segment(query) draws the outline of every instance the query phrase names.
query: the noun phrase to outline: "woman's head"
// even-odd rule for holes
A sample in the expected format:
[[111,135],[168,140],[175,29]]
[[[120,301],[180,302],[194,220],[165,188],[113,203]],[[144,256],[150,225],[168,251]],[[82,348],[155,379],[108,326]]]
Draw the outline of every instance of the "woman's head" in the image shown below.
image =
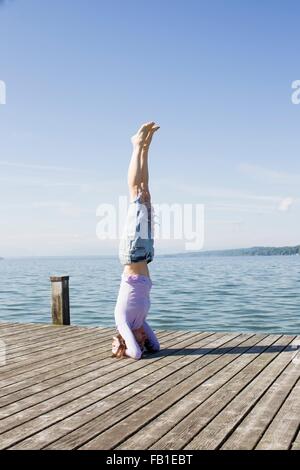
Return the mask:
[[147,338],[147,336],[145,332],[143,325],[142,327],[132,330],[134,335],[137,342],[140,346],[142,350],[143,350],[145,342]]
[[[124,338],[118,333],[117,335],[113,336],[112,347],[112,357],[122,358],[123,357],[127,357],[125,353],[125,352],[127,348]],[[141,349],[141,351],[144,351],[145,341],[147,340],[147,336],[143,327],[142,327],[132,330],[133,334],[134,334],[135,338]]]

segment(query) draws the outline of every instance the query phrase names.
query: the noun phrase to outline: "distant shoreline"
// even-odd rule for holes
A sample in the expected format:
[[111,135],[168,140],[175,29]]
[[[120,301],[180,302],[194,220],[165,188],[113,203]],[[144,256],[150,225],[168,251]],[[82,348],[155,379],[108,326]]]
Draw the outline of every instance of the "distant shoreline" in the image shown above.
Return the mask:
[[290,246],[281,247],[256,247],[236,249],[217,250],[192,252],[186,253],[180,253],[181,255],[186,256],[287,256],[300,255],[300,245],[289,247]]
[[[157,254],[158,257],[170,257],[183,256],[187,257],[191,256],[195,257],[196,256],[296,256],[300,255],[300,244],[295,246],[275,247],[255,247],[247,248],[229,249],[221,250],[199,251],[179,252],[175,253]],[[48,258],[115,258],[117,254],[106,255],[97,254],[99,255],[56,255],[48,256],[50,255],[38,256],[14,256],[16,257],[8,256],[6,259],[15,259]],[[0,256],[0,261],[6,258]]]

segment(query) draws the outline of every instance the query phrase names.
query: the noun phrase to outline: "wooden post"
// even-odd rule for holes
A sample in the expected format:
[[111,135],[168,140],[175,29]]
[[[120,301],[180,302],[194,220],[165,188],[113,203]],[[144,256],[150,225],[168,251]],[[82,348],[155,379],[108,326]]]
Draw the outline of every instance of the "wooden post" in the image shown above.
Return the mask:
[[58,325],[70,325],[70,317],[69,294],[69,276],[52,276],[50,277],[52,288],[52,320],[53,324]]

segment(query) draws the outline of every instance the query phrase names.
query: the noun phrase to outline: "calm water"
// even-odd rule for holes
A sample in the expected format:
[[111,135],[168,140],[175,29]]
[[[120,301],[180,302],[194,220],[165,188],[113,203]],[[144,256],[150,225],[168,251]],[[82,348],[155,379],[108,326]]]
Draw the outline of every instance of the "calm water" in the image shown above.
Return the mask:
[[[157,257],[151,265],[151,274],[153,283],[151,308],[148,319],[154,328],[169,329],[228,331],[258,331],[300,334],[300,257],[209,257],[185,258],[181,255],[172,257]],[[0,321],[27,322],[50,322],[50,288],[49,275],[70,274],[71,319],[73,324],[86,325],[114,326],[113,312],[120,279],[120,266],[116,258],[103,257],[93,258],[55,258],[9,259],[0,261]]]

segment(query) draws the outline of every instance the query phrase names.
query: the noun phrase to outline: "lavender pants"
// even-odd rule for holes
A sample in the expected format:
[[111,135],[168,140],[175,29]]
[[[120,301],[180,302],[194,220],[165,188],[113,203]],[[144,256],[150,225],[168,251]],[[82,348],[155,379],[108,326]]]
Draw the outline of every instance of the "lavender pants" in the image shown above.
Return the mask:
[[137,274],[127,276],[123,273],[122,275],[120,288],[114,314],[115,318],[116,328],[125,341],[127,348],[125,352],[127,356],[136,359],[140,359],[143,352],[136,340],[132,330],[143,327],[147,336],[146,346],[152,351],[159,351],[160,347],[158,339],[146,320],[147,315],[150,307],[150,291],[152,286],[152,282],[149,277],[143,275]]

